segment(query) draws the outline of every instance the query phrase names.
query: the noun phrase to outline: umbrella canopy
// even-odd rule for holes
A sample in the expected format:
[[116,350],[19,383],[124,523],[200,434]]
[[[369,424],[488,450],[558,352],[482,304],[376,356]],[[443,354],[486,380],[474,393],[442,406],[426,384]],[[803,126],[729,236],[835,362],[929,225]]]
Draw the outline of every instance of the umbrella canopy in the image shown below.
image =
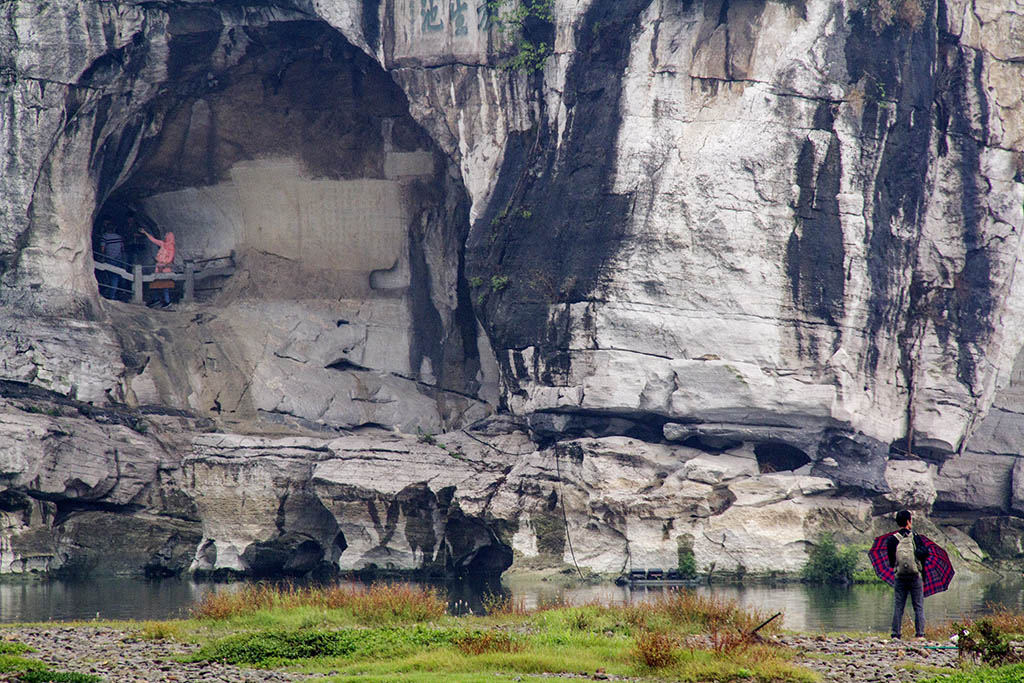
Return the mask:
[[[924,596],[929,596],[947,589],[955,573],[946,551],[922,534],[917,534],[923,544],[929,551],[929,556],[923,568],[924,573],[923,578]],[[897,532],[889,532],[876,538],[868,553],[872,566],[879,578],[891,585],[895,584],[896,577],[894,568],[890,566],[888,557],[887,546],[887,539]]]

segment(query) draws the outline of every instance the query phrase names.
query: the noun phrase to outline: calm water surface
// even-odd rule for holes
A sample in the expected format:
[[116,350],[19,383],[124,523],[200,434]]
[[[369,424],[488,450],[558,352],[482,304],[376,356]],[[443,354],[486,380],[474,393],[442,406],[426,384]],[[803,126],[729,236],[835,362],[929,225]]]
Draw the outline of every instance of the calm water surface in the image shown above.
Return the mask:
[[[0,583],[0,618],[1,622],[106,619],[161,619],[187,616],[189,608],[210,591],[237,590],[241,584],[212,584],[173,579],[154,581],[110,577],[77,582],[43,581]],[[777,611],[784,612],[784,626],[791,629],[811,631],[838,630],[886,631],[891,613],[892,591],[886,586],[856,586],[846,589],[812,587],[799,584],[737,586],[715,585],[697,587],[697,592],[732,599],[770,615]],[[955,581],[950,590],[926,599],[926,616],[931,623],[983,615],[998,607],[1024,610],[1024,585],[1019,581],[997,582]],[[598,601],[619,604],[649,600],[661,594],[661,589],[631,589],[610,584],[562,589],[544,583],[516,581],[502,589],[529,607],[560,599],[576,604]],[[462,612],[469,608],[479,609],[481,593],[496,588],[461,584],[447,584],[454,611]]]

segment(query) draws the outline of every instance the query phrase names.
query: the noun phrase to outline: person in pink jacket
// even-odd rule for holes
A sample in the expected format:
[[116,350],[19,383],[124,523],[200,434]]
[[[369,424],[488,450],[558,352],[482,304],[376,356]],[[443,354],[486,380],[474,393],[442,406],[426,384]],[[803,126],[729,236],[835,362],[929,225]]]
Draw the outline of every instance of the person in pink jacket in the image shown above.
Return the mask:
[[[159,247],[155,260],[156,265],[155,272],[160,273],[168,273],[172,272],[172,263],[175,257],[176,249],[174,233],[169,230],[165,235],[163,240],[158,239],[142,228],[138,231],[145,235],[148,239]],[[164,302],[165,306],[170,306],[170,293],[168,289],[164,289]]]

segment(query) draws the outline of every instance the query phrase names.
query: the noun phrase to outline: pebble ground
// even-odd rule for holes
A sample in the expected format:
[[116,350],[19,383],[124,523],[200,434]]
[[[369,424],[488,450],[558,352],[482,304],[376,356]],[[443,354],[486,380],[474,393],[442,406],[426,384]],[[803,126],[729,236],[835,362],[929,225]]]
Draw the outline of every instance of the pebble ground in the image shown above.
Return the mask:
[[[175,659],[194,650],[196,646],[168,640],[142,640],[130,631],[98,627],[77,626],[69,627],[12,628],[0,630],[0,638],[16,641],[33,647],[36,651],[23,656],[43,661],[58,671],[71,671],[97,675],[112,683],[154,683],[158,682],[195,683],[276,683],[305,680],[310,677],[283,672],[241,668],[217,663],[183,663]],[[0,674],[0,681],[14,680]]]
[[951,673],[958,663],[957,649],[946,649],[949,643],[913,640],[896,640],[880,637],[857,637],[798,635],[790,635],[777,638],[784,645],[798,651],[797,663],[820,673],[827,683],[909,683],[941,673]]
[[[216,663],[183,663],[176,659],[194,650],[196,646],[168,640],[142,640],[132,631],[100,627],[78,626],[73,627],[45,626],[0,629],[0,638],[30,645],[37,651],[26,656],[41,660],[56,670],[96,674],[110,683],[278,683],[320,678],[284,672],[242,668]],[[952,671],[957,664],[957,650],[936,648],[948,644],[913,640],[896,641],[886,638],[866,636],[852,637],[813,635],[785,635],[775,638],[779,643],[797,651],[797,663],[820,673],[826,683],[910,683],[939,673]],[[617,676],[565,674],[551,678],[583,678],[627,680]],[[0,675],[0,682],[14,680]]]

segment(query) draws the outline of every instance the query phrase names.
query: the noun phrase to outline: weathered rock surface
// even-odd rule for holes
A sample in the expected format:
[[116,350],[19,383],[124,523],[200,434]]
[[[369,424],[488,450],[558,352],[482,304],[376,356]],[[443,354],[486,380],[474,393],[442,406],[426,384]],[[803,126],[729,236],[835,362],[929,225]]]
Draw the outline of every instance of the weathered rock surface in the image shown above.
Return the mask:
[[[813,539],[831,530],[844,542],[869,542],[876,531],[870,502],[838,494],[830,479],[790,473],[760,474],[742,454],[709,455],[684,446],[655,445],[624,437],[569,440],[539,451],[523,432],[495,433],[461,431],[421,440],[379,433],[325,440],[257,438],[217,434],[197,437],[184,466],[190,494],[197,499],[205,537],[194,567],[204,571],[228,570],[261,574],[256,548],[278,548],[278,567],[323,561],[344,569],[419,569],[455,572],[504,570],[515,558],[533,563],[572,564],[598,572],[620,572],[631,567],[676,568],[683,552],[692,552],[699,570],[763,574],[800,571]],[[940,539],[971,553],[976,548],[967,536]],[[239,488],[253,494],[239,497]]]
[[5,382],[4,394],[20,396],[3,400],[0,422],[0,450],[3,454],[0,469],[4,490],[0,497],[0,523],[4,529],[0,549],[0,573],[56,572],[73,575],[95,571],[163,576],[187,571],[202,535],[195,502],[184,489],[181,474],[181,454],[188,442],[188,432],[195,427],[195,420],[93,408],[90,404],[69,399],[52,400],[53,395],[31,387]]
[[[148,537],[116,569],[178,570],[189,555],[194,569],[276,573],[374,565],[437,570],[501,569],[516,557],[540,556],[612,572],[630,564],[672,566],[682,549],[691,548],[700,563],[736,571],[794,570],[819,532],[851,528],[851,540],[873,531],[878,516],[905,505],[947,523],[948,537],[966,548],[968,531],[992,556],[1014,557],[1024,497],[1019,434],[1024,433],[1024,280],[1017,271],[1024,228],[1024,7],[1016,0],[901,0],[891,3],[754,0],[557,0],[550,18],[527,22],[524,39],[553,48],[541,70],[503,69],[520,44],[491,3],[333,1],[235,2],[12,1],[0,8],[0,380],[4,380],[0,572],[91,564],[101,553],[93,539],[125,520],[124,533]],[[93,270],[94,222],[133,212],[179,234],[181,259],[234,256],[238,271],[218,293],[200,293],[200,303],[161,313],[99,297]],[[530,429],[494,431],[498,451],[456,430],[495,412],[513,413]],[[53,393],[22,400],[27,386]]]
[[[547,169],[506,197],[514,206],[549,207],[549,193],[570,194],[568,176],[586,167],[604,199],[582,198],[502,220],[498,239],[479,247],[487,267],[517,274],[499,297],[491,297],[484,312],[517,411],[586,409],[749,424],[783,424],[819,432],[837,421],[885,444],[911,433],[919,445],[949,451],[959,448],[996,391],[1009,380],[1018,328],[1016,271],[1022,198],[1018,135],[1021,107],[1015,94],[991,98],[1005,68],[1020,74],[1004,57],[1021,51],[1021,39],[1009,35],[1019,10],[993,1],[977,14],[960,3],[913,3],[923,14],[912,21],[880,17],[857,5],[738,2],[676,3],[590,4],[564,48],[599,52],[606,62],[580,57],[564,73],[562,107],[547,110],[553,144],[538,154]],[[612,119],[597,134],[586,96],[600,86]],[[984,45],[1001,40],[1003,57],[989,58]],[[592,160],[608,139],[617,140],[614,151]],[[547,273],[549,294],[529,272]],[[541,235],[552,235],[559,247],[551,250]]]

